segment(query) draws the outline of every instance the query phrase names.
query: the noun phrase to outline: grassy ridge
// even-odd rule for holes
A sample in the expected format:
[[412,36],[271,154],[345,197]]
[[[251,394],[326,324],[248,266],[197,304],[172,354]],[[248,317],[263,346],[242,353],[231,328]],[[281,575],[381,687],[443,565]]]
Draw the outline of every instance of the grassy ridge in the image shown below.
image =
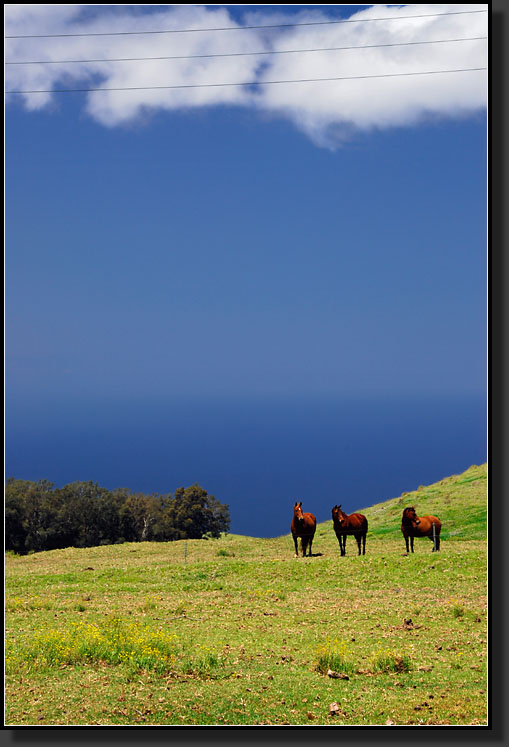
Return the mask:
[[[213,541],[127,544],[84,549],[70,548],[20,557],[6,556],[6,724],[218,725],[486,724],[486,616],[485,467],[472,467],[465,473],[365,510],[370,522],[366,556],[357,557],[354,540],[348,539],[347,556],[341,559],[331,521],[319,524],[311,558],[294,560],[291,536],[266,539],[229,535]],[[429,540],[416,540],[415,555],[406,556],[399,525],[404,502],[422,513],[436,512],[444,523],[442,552],[432,555]],[[328,667],[349,679],[328,677]]]
[[401,514],[406,506],[415,506],[418,515],[438,515],[443,525],[441,537],[445,540],[454,538],[469,539],[487,539],[487,503],[486,498],[487,464],[479,466],[472,466],[462,474],[451,476],[429,486],[420,486],[416,491],[405,492],[399,497],[372,506],[363,510],[370,519],[369,527],[374,536],[383,536],[400,537]]

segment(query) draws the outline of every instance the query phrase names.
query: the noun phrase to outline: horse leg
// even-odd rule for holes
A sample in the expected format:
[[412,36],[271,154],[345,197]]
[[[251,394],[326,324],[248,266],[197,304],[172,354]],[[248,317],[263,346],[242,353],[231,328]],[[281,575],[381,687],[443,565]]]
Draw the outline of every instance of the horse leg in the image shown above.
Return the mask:
[[363,555],[365,555],[366,537],[366,533],[364,533],[363,536]]
[[309,540],[309,544],[308,553],[311,558],[312,552],[312,548],[313,536],[311,536]]
[[303,535],[301,542],[302,542],[302,554],[304,558],[306,555],[306,551],[308,544],[308,537],[304,537]]
[[295,556],[297,559],[298,555],[298,539],[296,535],[293,535],[293,537],[295,548]]
[[343,555],[346,556],[346,544],[347,536],[345,533],[343,536]]
[[410,538],[411,550],[411,552],[414,553],[414,538],[412,535]]
[[406,547],[406,553],[409,554],[409,540],[407,536],[405,536],[404,539],[405,539]]
[[361,536],[359,533],[357,536],[356,534],[356,539],[358,546],[358,554],[360,557],[361,553]]

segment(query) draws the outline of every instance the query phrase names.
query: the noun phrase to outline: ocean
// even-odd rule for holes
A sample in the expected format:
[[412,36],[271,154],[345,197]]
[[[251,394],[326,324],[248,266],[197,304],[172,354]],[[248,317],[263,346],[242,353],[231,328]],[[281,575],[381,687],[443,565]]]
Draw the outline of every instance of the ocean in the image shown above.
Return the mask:
[[301,499],[304,510],[315,514],[319,522],[331,519],[331,507],[339,502],[347,512],[358,510],[460,472],[487,459],[486,400],[481,396],[457,396],[451,397],[402,397],[277,399],[199,399],[169,402],[98,402],[80,406],[70,404],[6,412],[5,476],[31,480],[46,478],[58,487],[76,480],[91,480],[108,489],[119,487],[149,493],[173,493],[179,487],[198,483],[230,508],[231,533],[260,537],[276,537],[289,532],[294,502]]

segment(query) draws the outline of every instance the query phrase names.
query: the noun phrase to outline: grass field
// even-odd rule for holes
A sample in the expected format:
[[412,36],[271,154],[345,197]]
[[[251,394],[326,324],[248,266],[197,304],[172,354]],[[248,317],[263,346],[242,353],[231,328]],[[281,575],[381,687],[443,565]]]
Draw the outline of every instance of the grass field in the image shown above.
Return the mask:
[[[114,545],[94,548],[57,550],[24,556],[6,555],[6,672],[5,725],[375,725],[487,725],[486,660],[486,465],[362,510],[370,521],[365,556],[358,557],[355,540],[348,538],[346,557],[341,558],[331,520],[318,525],[311,558],[295,559],[291,535],[270,539],[227,535],[218,540]],[[416,539],[414,554],[406,555],[400,524],[402,509],[414,504],[418,514],[437,513],[443,523],[441,552],[433,554],[430,540]]]

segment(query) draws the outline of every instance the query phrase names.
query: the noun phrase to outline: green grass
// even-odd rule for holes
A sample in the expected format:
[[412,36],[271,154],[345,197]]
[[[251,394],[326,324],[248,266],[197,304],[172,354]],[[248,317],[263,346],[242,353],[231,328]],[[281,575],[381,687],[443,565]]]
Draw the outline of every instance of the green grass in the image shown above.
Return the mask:
[[[10,725],[315,725],[412,724],[486,725],[486,466],[482,466],[364,510],[369,522],[366,556],[357,557],[356,543],[349,537],[346,557],[341,558],[330,520],[319,525],[313,547],[315,557],[294,559],[291,535],[266,540],[230,534],[214,541],[188,540],[186,557],[183,542],[126,544],[83,549],[72,548],[23,556],[6,555],[6,667],[5,724]],[[441,552],[432,554],[429,540],[416,539],[414,555],[407,555],[399,526],[404,506],[413,504],[419,514],[436,513],[443,523]],[[341,708],[334,716],[328,712],[333,701]],[[329,677],[329,669],[346,677]]]
[[377,537],[401,537],[400,525],[403,509],[407,506],[414,506],[418,515],[438,515],[443,524],[441,536],[442,540],[453,539],[487,539],[486,465],[471,467],[461,475],[450,476],[430,486],[421,486],[413,492],[405,492],[399,497],[360,510],[368,516],[370,535]]

